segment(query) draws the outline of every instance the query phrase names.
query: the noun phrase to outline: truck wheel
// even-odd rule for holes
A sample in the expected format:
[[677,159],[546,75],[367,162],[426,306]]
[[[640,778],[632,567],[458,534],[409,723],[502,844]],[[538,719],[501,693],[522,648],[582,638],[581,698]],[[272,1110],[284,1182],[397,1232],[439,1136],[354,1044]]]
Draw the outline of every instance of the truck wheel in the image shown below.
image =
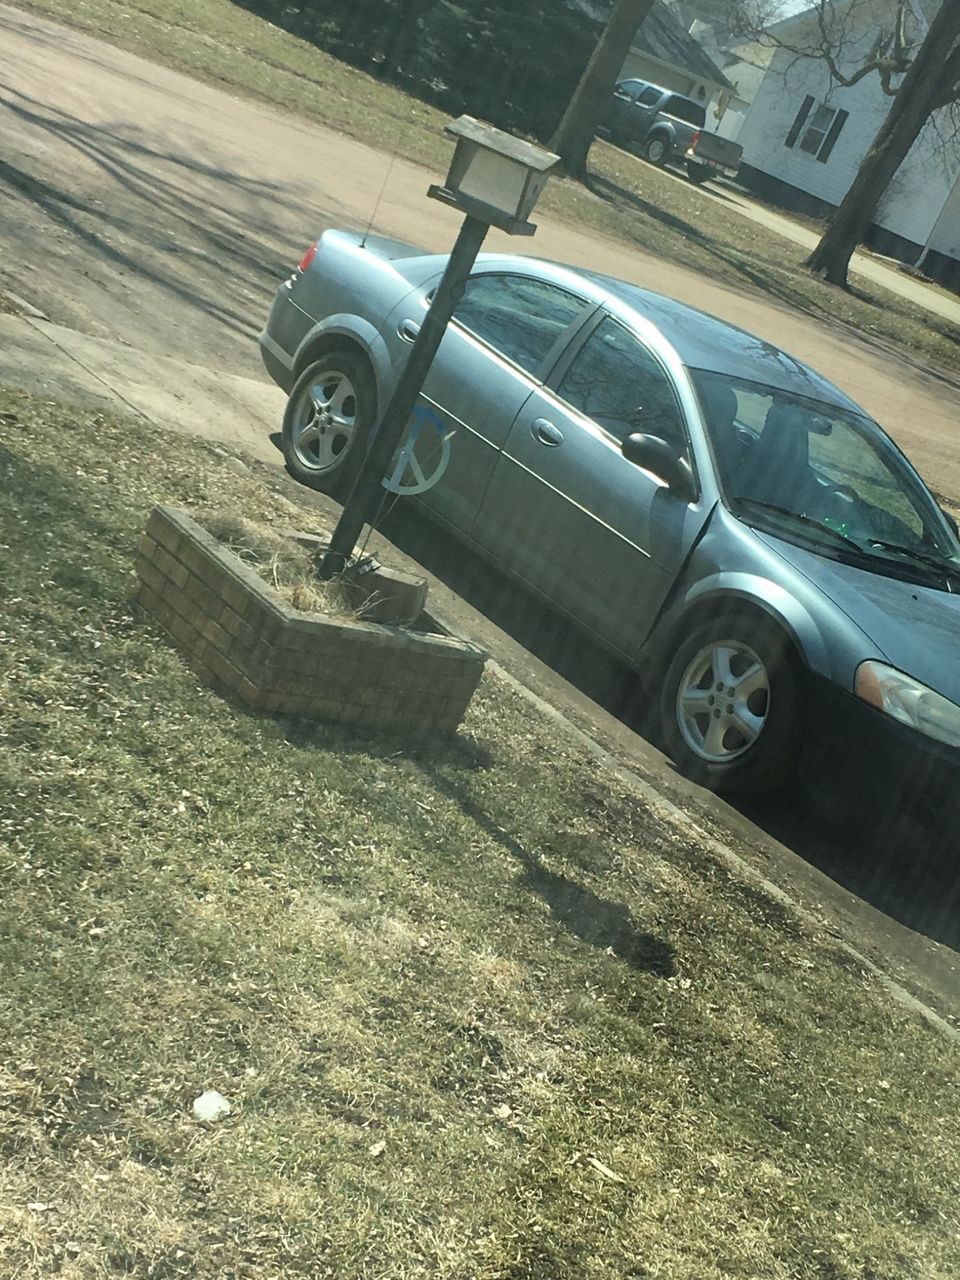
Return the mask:
[[653,136],[646,143],[644,154],[647,161],[656,166],[664,166],[669,156],[670,147],[668,140],[662,136]]
[[710,175],[709,171],[706,167],[691,161],[686,161],[686,170],[688,178],[694,183],[699,185],[705,183],[708,179]]

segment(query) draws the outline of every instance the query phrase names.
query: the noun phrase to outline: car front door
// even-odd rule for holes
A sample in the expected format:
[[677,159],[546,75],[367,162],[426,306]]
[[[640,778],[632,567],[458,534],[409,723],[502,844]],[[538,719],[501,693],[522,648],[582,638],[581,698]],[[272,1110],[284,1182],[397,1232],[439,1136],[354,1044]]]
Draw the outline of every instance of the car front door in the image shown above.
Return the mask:
[[615,85],[609,112],[609,129],[615,137],[631,132],[636,101],[639,95],[647,86],[643,82],[634,80],[620,81]]
[[690,448],[676,387],[662,364],[631,330],[615,318],[605,315],[544,386],[533,391],[516,418],[495,469],[475,527],[475,539],[560,607],[624,653],[633,655],[645,639],[705,520],[708,511],[702,499],[688,500],[670,491],[660,479],[624,459],[620,444],[627,435],[639,433],[661,436],[689,461]]
[[[566,289],[523,272],[490,270],[475,273],[469,280],[425,382],[418,406],[435,421],[421,435],[426,444],[416,450],[421,470],[429,475],[443,434],[451,433],[448,466],[440,481],[418,500],[462,532],[470,532],[497,460],[513,422],[571,332],[591,314],[595,306]],[[392,323],[412,342],[423,313],[401,306]]]
[[638,95],[630,114],[630,122],[629,135],[631,141],[636,145],[642,143],[655,121],[658,117],[663,91],[655,86],[646,86]]

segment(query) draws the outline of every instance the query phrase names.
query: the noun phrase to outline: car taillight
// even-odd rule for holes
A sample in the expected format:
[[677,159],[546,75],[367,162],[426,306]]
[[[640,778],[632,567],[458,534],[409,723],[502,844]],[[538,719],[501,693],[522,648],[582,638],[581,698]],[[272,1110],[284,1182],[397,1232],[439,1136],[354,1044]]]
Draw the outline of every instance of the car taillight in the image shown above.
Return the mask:
[[306,252],[298,265],[298,269],[301,273],[307,270],[316,256],[320,242],[314,242]]
[[691,138],[689,145],[689,150],[695,150],[702,134],[702,130],[695,130]]

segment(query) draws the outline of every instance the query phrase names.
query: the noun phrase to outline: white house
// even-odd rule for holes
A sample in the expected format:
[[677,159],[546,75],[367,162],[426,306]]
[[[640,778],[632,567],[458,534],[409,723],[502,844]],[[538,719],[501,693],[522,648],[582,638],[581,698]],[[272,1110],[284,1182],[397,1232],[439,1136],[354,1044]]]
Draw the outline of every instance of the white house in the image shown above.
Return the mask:
[[620,72],[620,78],[637,78],[649,81],[691,98],[703,104],[716,103],[721,96],[730,92],[731,86],[722,72],[695,37],[686,31],[678,19],[662,0],[657,0],[637,32]]
[[[696,38],[689,34],[664,0],[656,0],[646,18],[637,31],[618,75],[619,79],[635,78],[645,80],[689,97],[705,105],[715,101],[732,88],[719,67],[712,61]],[[609,19],[611,8],[611,0],[568,0],[600,26]]]
[[[822,215],[841,202],[891,105],[874,72],[849,88],[837,83],[824,60],[797,54],[813,33],[814,11],[809,9],[770,28],[780,47],[775,48],[737,135],[744,152],[741,176],[747,185],[788,208]],[[952,142],[945,119],[932,119],[924,129],[882,200],[870,239],[873,248],[915,265],[921,258],[923,271],[955,287],[960,284],[960,145]],[[873,0],[872,16],[862,2],[849,9],[857,18],[855,34],[840,60],[840,71],[847,77],[861,64],[894,6],[893,0]],[[914,0],[907,33],[912,41],[920,41],[937,0]]]
[[690,27],[690,35],[698,41],[706,53],[721,70],[729,86],[729,90],[719,93],[708,121],[711,130],[732,141],[737,141],[746,116],[762,82],[774,53],[773,47],[739,37],[715,25],[696,19]]

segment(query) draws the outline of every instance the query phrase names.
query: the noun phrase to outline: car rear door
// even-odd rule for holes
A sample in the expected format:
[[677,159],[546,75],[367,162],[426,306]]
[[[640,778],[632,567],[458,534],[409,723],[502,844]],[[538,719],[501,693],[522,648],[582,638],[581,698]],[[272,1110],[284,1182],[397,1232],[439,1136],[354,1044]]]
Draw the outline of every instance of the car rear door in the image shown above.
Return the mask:
[[653,475],[624,459],[620,441],[633,432],[660,435],[690,460],[690,447],[677,389],[663,365],[629,328],[614,318],[603,314],[544,386],[533,391],[520,410],[498,460],[474,529],[477,541],[556,604],[624,653],[634,655],[644,640],[708,515],[705,501],[680,499]]
[[[516,269],[477,270],[470,278],[426,380],[418,405],[432,417],[437,428],[424,449],[416,447],[420,468],[428,474],[433,461],[429,447],[439,452],[441,433],[451,433],[448,467],[438,483],[418,498],[422,504],[464,533],[470,533],[497,459],[514,420],[573,331],[591,315],[595,306],[567,289]],[[393,321],[399,334],[412,342],[423,315],[422,305],[418,315],[411,307],[398,309]]]

